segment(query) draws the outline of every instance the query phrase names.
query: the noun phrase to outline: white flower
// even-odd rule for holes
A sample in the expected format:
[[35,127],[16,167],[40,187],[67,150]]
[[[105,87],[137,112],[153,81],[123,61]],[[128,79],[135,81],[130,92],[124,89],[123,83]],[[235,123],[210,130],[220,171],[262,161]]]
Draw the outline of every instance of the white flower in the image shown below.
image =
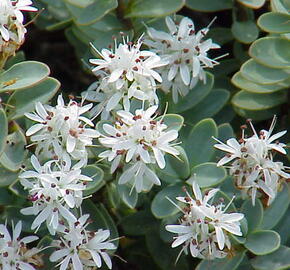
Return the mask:
[[101,268],[102,264],[102,258],[110,270],[112,267],[112,263],[110,258],[106,251],[109,250],[113,250],[117,247],[114,244],[107,240],[110,235],[110,231],[101,229],[96,232],[89,231],[85,230],[88,224],[87,221],[89,215],[82,215],[77,221],[73,223],[69,222],[69,228],[65,229],[61,238],[62,239],[54,242],[55,246],[59,249],[52,253],[50,257],[50,261],[55,262],[60,261],[58,265],[61,265],[61,270],[71,269],[76,270]]
[[24,38],[26,30],[23,24],[23,15],[20,10],[32,11],[36,11],[37,9],[32,7],[28,7],[33,3],[31,1],[25,0],[12,1],[8,0],[1,0],[0,5],[0,33],[1,37],[0,42],[0,51],[4,60],[15,53],[15,52],[20,46],[24,42]]
[[245,126],[242,126],[243,128],[242,138],[238,141],[233,138],[229,139],[225,144],[216,139],[219,143],[214,146],[218,149],[227,152],[226,156],[221,159],[217,164],[217,166],[222,166],[230,162],[232,162],[230,166],[230,174],[235,177],[236,185],[242,192],[243,197],[251,196],[253,205],[254,205],[257,193],[261,189],[268,198],[268,205],[274,200],[283,180],[289,178],[290,174],[285,172],[286,167],[280,162],[273,161],[273,150],[282,154],[287,154],[284,148],[286,145],[277,141],[276,140],[285,134],[287,131],[282,131],[276,134],[272,135],[276,121],[276,117],[275,115],[269,130],[261,130],[258,135],[250,120],[248,121],[254,134],[251,137],[247,138],[244,133]]
[[238,213],[233,213],[229,214],[225,213],[227,207],[223,210],[224,205],[221,202],[218,206],[211,205],[209,201],[214,197],[218,190],[219,189],[213,189],[207,192],[205,196],[203,197],[198,185],[194,180],[193,183],[193,188],[194,198],[187,192],[187,197],[177,197],[178,200],[186,204],[186,208],[180,209],[184,214],[180,221],[180,225],[167,225],[166,230],[173,233],[177,233],[178,235],[172,243],[172,248],[183,245],[178,257],[184,252],[187,254],[188,249],[193,257],[196,257],[204,259],[209,259],[222,258],[226,256],[227,252],[225,248],[230,249],[231,245],[228,234],[241,235],[240,222],[239,222],[245,215]]
[[24,17],[21,11],[30,11],[34,12],[37,11],[37,8],[30,6],[33,4],[31,0],[12,0],[12,4],[14,7],[14,12],[17,19],[20,23],[23,23],[24,19]]
[[[58,98],[56,107],[44,106],[38,101],[35,106],[36,113],[26,113],[26,117],[38,123],[29,128],[26,133],[27,136],[31,136],[31,141],[37,144],[36,151],[37,155],[41,154],[45,157],[52,158],[56,156],[60,158],[68,155],[74,159],[80,161],[80,167],[86,164],[87,160],[87,153],[86,146],[91,145],[93,138],[97,138],[99,134],[96,130],[91,128],[95,125],[92,122],[92,121],[81,115],[88,111],[92,106],[92,104],[82,106],[74,101],[70,100],[69,104],[65,105],[61,94]],[[70,157],[66,157],[67,160]]]
[[90,63],[91,63],[97,66],[92,71],[98,76],[99,76],[101,81],[98,85],[94,84],[89,90],[96,90],[97,102],[101,102],[100,106],[106,109],[107,112],[114,110],[121,100],[125,110],[129,110],[130,106],[130,100],[133,98],[143,101],[148,101],[150,105],[159,103],[156,93],[156,81],[161,82],[162,80],[160,74],[153,69],[155,69],[166,64],[166,62],[162,61],[154,52],[143,50],[141,50],[142,42],[142,37],[135,43],[127,41],[123,38],[123,43],[117,44],[115,41],[115,50],[102,49],[101,52],[95,49],[102,59],[90,59]]
[[154,172],[148,168],[147,164],[157,164],[162,169],[166,166],[164,156],[167,153],[176,156],[180,154],[171,142],[178,138],[178,132],[175,130],[167,130],[168,127],[164,124],[162,120],[156,120],[153,116],[157,110],[157,106],[153,106],[144,111],[143,109],[136,110],[135,114],[125,111],[118,111],[117,114],[119,118],[114,125],[104,124],[103,128],[107,135],[102,135],[99,139],[101,144],[110,149],[103,152],[98,157],[107,158],[110,163],[112,160],[111,172],[115,172],[123,157],[126,163],[133,161],[134,165],[124,172],[119,181],[123,184],[132,180],[132,176],[135,180],[133,182],[138,192],[142,191],[142,187],[150,178],[150,182],[156,184],[160,184],[160,181]]
[[36,171],[26,171],[19,176],[21,184],[29,191],[29,198],[34,205],[21,210],[21,213],[25,215],[37,215],[32,224],[32,229],[38,229],[42,223],[46,221],[46,224],[51,234],[55,234],[56,230],[58,229],[60,220],[76,221],[76,217],[68,210],[76,207],[80,207],[83,199],[83,191],[86,187],[86,181],[92,181],[91,178],[81,174],[81,170],[72,168],[71,167],[70,161],[64,162],[65,161],[59,162],[55,160],[49,161],[42,166],[39,163],[36,157],[32,155],[31,162],[35,170]]
[[13,229],[12,238],[5,224],[0,224],[0,268],[3,270],[33,270],[41,266],[43,262],[42,262],[41,258],[37,254],[41,251],[37,248],[29,249],[26,245],[38,239],[38,236],[27,236],[23,238],[20,238],[22,228],[22,224],[20,220]]
[[193,88],[199,79],[205,82],[206,78],[204,68],[212,68],[219,63],[214,59],[210,59],[207,54],[210,49],[216,49],[221,47],[217,44],[213,43],[211,39],[203,40],[209,29],[209,26],[197,32],[195,30],[194,24],[192,20],[186,17],[181,20],[179,24],[173,21],[170,17],[166,17],[165,21],[170,33],[158,31],[153,28],[149,27],[148,32],[149,39],[144,42],[164,60],[168,62],[168,65],[162,69],[162,78],[165,83],[162,86],[166,92],[172,89],[174,103],[177,102],[177,93],[178,93],[184,96],[188,91],[184,92],[183,88]]

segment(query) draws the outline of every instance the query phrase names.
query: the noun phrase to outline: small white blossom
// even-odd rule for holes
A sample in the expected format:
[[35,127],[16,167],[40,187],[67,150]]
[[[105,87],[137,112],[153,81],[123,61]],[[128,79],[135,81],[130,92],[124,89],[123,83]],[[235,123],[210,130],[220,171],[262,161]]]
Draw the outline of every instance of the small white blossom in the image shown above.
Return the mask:
[[33,4],[31,0],[12,0],[12,4],[14,8],[14,12],[16,17],[19,22],[23,23],[24,19],[24,17],[21,11],[28,11],[33,12],[37,11],[37,8],[30,6]]
[[196,32],[193,21],[185,16],[179,24],[173,21],[170,17],[166,17],[165,21],[168,28],[169,32],[158,31],[150,27],[148,29],[148,34],[149,38],[145,42],[151,49],[165,61],[168,62],[167,66],[161,68],[163,82],[161,86],[165,92],[172,91],[173,99],[175,103],[178,101],[178,94],[184,96],[188,93],[189,89],[193,88],[200,79],[205,83],[206,79],[204,68],[212,68],[219,63],[214,59],[210,59],[207,52],[211,49],[216,49],[221,47],[217,44],[213,43],[211,39],[203,40],[209,30],[209,26],[197,32]]
[[31,141],[37,144],[36,151],[36,155],[42,155],[46,158],[54,158],[56,155],[59,159],[63,157],[67,159],[70,157],[75,160],[79,160],[79,168],[86,164],[88,155],[87,153],[86,146],[92,145],[92,140],[98,137],[99,133],[94,129],[92,128],[94,125],[91,120],[82,115],[91,109],[92,105],[93,104],[83,105],[71,100],[68,105],[65,105],[62,96],[60,95],[57,101],[57,105],[54,107],[48,105],[44,106],[38,101],[35,106],[36,112],[34,113],[25,113],[26,117],[39,123],[32,126],[27,130],[26,135],[31,137]]
[[16,1],[6,0],[0,0],[0,33],[1,37],[0,42],[0,50],[3,60],[14,54],[16,50],[20,47],[24,41],[24,37],[26,32],[26,30],[23,24],[23,15],[21,11],[37,11],[36,8],[29,6],[33,3],[28,0],[20,0]]
[[123,158],[126,163],[133,162],[134,164],[127,169],[119,179],[119,183],[122,184],[132,181],[138,193],[142,191],[141,190],[150,183],[160,185],[160,182],[157,176],[147,165],[158,163],[156,164],[162,169],[166,166],[164,155],[167,153],[176,156],[180,154],[172,142],[178,138],[178,132],[175,130],[167,130],[168,126],[164,124],[162,120],[156,120],[153,116],[156,112],[158,106],[153,106],[145,110],[140,109],[136,110],[135,114],[125,111],[117,111],[118,120],[112,125],[104,123],[103,128],[106,133],[99,138],[101,144],[110,149],[103,152],[98,157],[107,158],[110,163],[111,161],[111,172],[113,173],[119,165]]
[[[90,87],[90,91],[95,90],[96,101],[100,102],[100,106],[108,112],[113,111],[121,101],[125,110],[130,110],[130,100],[133,98],[143,101],[148,101],[150,105],[159,103],[156,93],[156,82],[162,82],[162,78],[155,69],[166,64],[166,62],[162,61],[154,52],[146,50],[141,50],[142,42],[142,37],[135,43],[127,41],[123,37],[123,42],[117,45],[117,41],[115,39],[115,50],[102,49],[100,53],[97,49],[95,49],[102,59],[90,59],[90,63],[91,63],[97,66],[91,70],[99,77],[101,81],[98,85],[94,84]],[[97,112],[100,113],[101,109]]]
[[228,153],[217,163],[218,166],[222,166],[230,162],[230,174],[234,176],[237,188],[241,189],[243,197],[251,196],[253,205],[255,204],[255,199],[258,191],[262,191],[268,198],[268,205],[274,200],[283,180],[289,178],[290,174],[285,172],[286,167],[284,166],[282,162],[273,161],[273,152],[275,151],[283,154],[287,154],[284,148],[286,145],[277,141],[277,139],[284,135],[287,131],[283,131],[272,135],[276,121],[276,117],[274,117],[269,131],[262,129],[258,135],[251,122],[252,121],[248,121],[254,134],[251,137],[247,138],[244,133],[246,126],[242,126],[243,130],[242,137],[239,142],[233,138],[227,140],[226,144],[221,142],[216,139],[219,143],[214,146],[218,149]]
[[23,238],[20,238],[22,228],[22,224],[20,220],[13,229],[12,237],[8,230],[6,225],[0,223],[0,268],[3,270],[32,270],[36,269],[42,265],[43,265],[41,258],[38,254],[41,251],[37,248],[29,249],[26,245],[38,239],[38,236],[27,236]]
[[218,190],[219,189],[213,189],[207,192],[205,196],[203,197],[198,185],[194,180],[193,185],[194,199],[188,192],[186,197],[177,197],[178,200],[186,204],[185,208],[181,209],[184,214],[180,221],[180,225],[167,225],[166,230],[173,233],[177,233],[178,235],[172,243],[172,248],[183,245],[178,257],[184,252],[187,254],[189,248],[191,256],[203,259],[209,259],[222,258],[227,255],[227,250],[231,248],[229,234],[242,235],[240,228],[240,221],[245,215],[238,213],[225,213],[227,207],[223,210],[224,205],[221,202],[218,206],[211,205],[209,201],[214,197]]
[[37,216],[33,222],[31,229],[38,229],[42,223],[46,222],[47,227],[51,234],[55,234],[55,233],[59,226],[60,220],[76,221],[76,217],[68,210],[76,207],[79,208],[83,200],[83,191],[86,187],[86,183],[93,180],[89,177],[81,174],[81,170],[72,168],[70,162],[59,162],[55,160],[49,161],[42,166],[40,164],[36,157],[32,155],[31,162],[35,170],[36,171],[26,171],[19,175],[21,184],[29,191],[29,198],[33,205],[29,207],[22,209],[21,213],[25,215],[35,215]]
[[112,270],[112,264],[110,256],[105,252],[108,250],[113,250],[117,247],[107,239],[110,237],[110,231],[101,229],[96,232],[86,230],[87,224],[88,226],[87,220],[90,215],[83,215],[75,222],[69,222],[69,227],[64,230],[62,235],[61,240],[54,241],[54,246],[58,248],[57,250],[52,253],[50,257],[50,261],[55,262],[59,262],[58,266],[61,265],[61,270],[71,269],[74,270],[91,269],[100,268],[102,265],[102,259],[103,259],[108,268]]

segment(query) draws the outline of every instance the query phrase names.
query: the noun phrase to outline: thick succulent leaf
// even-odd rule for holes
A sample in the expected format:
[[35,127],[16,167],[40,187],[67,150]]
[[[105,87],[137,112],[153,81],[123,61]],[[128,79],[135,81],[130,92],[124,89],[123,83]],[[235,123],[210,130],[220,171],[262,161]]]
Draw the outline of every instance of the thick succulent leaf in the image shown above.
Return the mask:
[[201,188],[212,187],[217,185],[223,182],[226,178],[227,174],[226,170],[222,167],[217,167],[215,163],[208,162],[195,166],[192,171],[192,177],[186,182],[191,185],[193,181],[196,181]]
[[249,21],[244,21],[238,22],[240,21],[234,21],[231,28],[233,35],[239,42],[247,44],[251,43],[258,38],[259,34],[259,30],[254,21],[248,20]]
[[0,75],[0,93],[3,92],[18,90],[28,88],[26,87],[31,87],[37,84],[47,78],[50,72],[48,66],[42,63],[34,61],[27,61],[16,64],[6,71]]
[[6,145],[2,154],[0,158],[0,162],[4,168],[5,167],[7,170],[14,171],[18,171],[24,160],[27,154],[27,150],[25,148],[26,144],[26,140],[25,136],[22,131],[19,128],[18,130],[10,134],[6,137]]
[[249,50],[250,56],[254,58],[258,62],[266,66],[276,68],[290,68],[290,54],[289,49],[290,45],[290,41],[284,38],[278,37],[264,37],[266,38],[261,38],[255,41],[251,46]]
[[274,12],[268,12],[270,13],[265,13],[260,16],[257,23],[264,31],[272,33],[289,33],[290,31],[290,16],[289,14]]
[[289,78],[289,73],[286,71],[279,69],[267,67],[263,65],[258,63],[252,59],[249,60],[243,64],[240,71],[242,76],[246,79],[251,81],[255,83],[262,84],[262,85],[273,84],[281,82]]
[[1,126],[0,133],[0,157],[6,145],[6,138],[8,134],[8,123],[6,115],[3,109],[1,107],[0,112],[0,128]]
[[259,84],[249,80],[244,77],[241,72],[237,72],[232,78],[232,82],[235,86],[248,92],[262,94],[273,93],[282,89],[289,87],[290,83],[290,79],[288,79],[272,84]]
[[255,258],[251,260],[251,263],[254,268],[258,270],[283,270],[290,269],[290,248],[285,246],[280,246],[280,248],[274,252],[270,254],[262,256],[258,256]]
[[126,15],[125,16],[126,18],[139,17],[160,17],[164,16],[169,15],[176,12],[181,9],[184,5],[185,4],[185,0],[162,0],[156,1],[152,0],[149,0],[145,1],[136,1],[132,2]]
[[177,200],[176,201],[176,197],[180,196],[184,196],[185,194],[182,188],[183,184],[178,184],[174,185],[170,185],[164,188],[159,192],[157,193],[152,202],[151,206],[151,210],[153,214],[156,218],[163,218],[168,217],[174,215],[180,211],[174,204],[174,203],[178,205],[179,204]]
[[248,199],[243,204],[241,210],[242,213],[244,213],[247,220],[248,228],[249,233],[259,228],[262,222],[263,218],[263,207],[259,199],[255,201],[255,206],[252,205],[252,200]]
[[263,6],[266,0],[239,0],[237,1],[244,5],[250,8],[257,9]]
[[181,115],[175,114],[168,114],[161,116],[155,119],[158,120],[162,120],[165,122],[163,123],[167,125],[167,130],[175,130],[179,131],[182,127],[184,123],[184,119]]
[[85,191],[84,192],[84,196],[88,196],[94,193],[104,186],[105,183],[103,179],[104,177],[104,173],[102,169],[94,165],[87,165],[86,167],[82,168],[82,174],[92,178],[93,180],[94,181],[87,182]]
[[245,255],[245,251],[241,251],[234,254],[233,257],[227,257],[223,259],[207,260],[202,260],[196,268],[196,270],[206,270],[210,269],[227,270],[233,270],[237,269],[239,265],[242,261]]
[[287,185],[284,185],[282,192],[278,193],[277,196],[270,206],[265,209],[263,221],[261,225],[261,228],[266,229],[272,229],[281,219],[287,210],[289,206],[290,202],[290,196],[289,189]]
[[274,107],[284,103],[285,101],[286,103],[286,98],[287,92],[285,91],[281,91],[269,94],[259,94],[247,92],[242,90],[235,94],[232,100],[232,104],[237,107],[242,109],[255,111],[256,110],[266,110]]
[[93,23],[101,19],[109,12],[114,9],[118,7],[118,1],[116,0],[97,0],[90,4],[82,10],[79,17],[77,17],[77,24],[84,25],[92,24]]
[[34,110],[35,102],[39,102],[44,103],[48,102],[56,93],[60,87],[60,83],[55,79],[50,77],[42,82],[34,86],[24,89],[26,90],[16,92],[11,95],[8,101],[9,107],[6,111],[9,119],[14,119],[18,118],[22,116],[26,113]]
[[184,97],[179,97],[179,100],[177,104],[173,103],[169,104],[169,108],[170,112],[178,113],[183,112],[192,108],[198,104],[209,94],[212,89],[214,82],[214,76],[211,74],[207,72],[206,75],[206,82],[205,84],[201,81],[200,80],[194,88],[195,89],[191,89],[188,94]]
[[194,10],[206,12],[212,12],[229,9],[232,8],[233,3],[232,2],[231,0],[221,0],[217,1],[205,0],[202,1],[198,0],[186,0],[186,6]]
[[211,119],[204,119],[196,124],[192,129],[186,141],[185,148],[191,167],[195,166],[202,163],[210,161],[215,151],[213,147],[215,142],[212,137],[217,137],[218,133],[216,123]]
[[187,120],[189,122],[192,124],[196,123],[202,119],[212,117],[220,111],[225,105],[228,101],[230,96],[230,92],[224,89],[214,89],[210,94],[203,99],[200,103],[195,106],[190,110],[187,111],[183,114]]
[[245,243],[244,246],[255,255],[265,255],[270,253],[273,252],[279,248],[280,244],[280,237],[278,233],[274,231],[268,230],[262,230],[260,231],[256,231],[248,235]]

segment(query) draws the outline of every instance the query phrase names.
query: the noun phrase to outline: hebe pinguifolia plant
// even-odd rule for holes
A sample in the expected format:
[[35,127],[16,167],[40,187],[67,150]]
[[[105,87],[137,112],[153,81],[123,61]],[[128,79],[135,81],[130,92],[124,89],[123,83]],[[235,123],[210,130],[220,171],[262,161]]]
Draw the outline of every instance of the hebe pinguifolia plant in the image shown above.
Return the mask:
[[[233,96],[234,111],[243,116],[251,116],[256,120],[273,118],[271,125],[258,131],[250,118],[237,132],[237,138],[230,124],[234,112],[227,103],[229,91],[219,87],[224,79],[214,67],[235,64],[215,41],[209,35],[216,18],[207,22],[207,26],[199,29],[190,17],[173,14],[183,7],[183,1],[145,2],[143,10],[137,1],[88,1],[68,0],[58,1],[2,0],[0,4],[0,85],[0,195],[0,269],[8,270],[58,269],[62,270],[127,269],[258,269],[269,270],[288,269],[290,263],[288,206],[290,202],[288,185],[289,169],[285,160],[287,145],[279,141],[286,131],[274,132],[277,116],[263,110],[281,104],[276,102],[281,89],[288,87],[290,60],[283,54],[279,57],[273,53],[263,58],[256,49],[259,41],[267,49],[272,41],[281,48],[289,44],[289,23],[288,4],[281,1],[270,1],[272,12],[261,15],[258,23],[266,31],[278,35],[255,41],[250,50],[251,57],[233,77],[233,84],[244,89]],[[36,13],[33,20],[40,28],[65,29],[69,41],[75,46],[77,55],[81,56],[90,73],[95,75],[95,81],[76,96],[66,97],[65,92],[56,94],[60,87],[58,80],[49,77],[50,71],[45,64],[34,61],[26,61],[18,50],[28,34],[26,28],[32,21],[25,24],[24,13]],[[261,7],[264,1],[255,1],[251,5],[246,1],[234,1],[232,33],[235,37],[240,33],[240,43],[251,43],[256,39],[251,31],[246,37],[243,32],[253,21],[253,8]],[[186,1],[187,7],[204,11],[215,11],[233,7],[226,1],[209,6],[206,1]],[[89,37],[97,32],[105,35],[122,30],[126,24],[126,30],[113,37],[111,45],[107,46]],[[242,10],[247,20],[238,21],[238,7]],[[266,66],[272,56],[275,66]],[[145,18],[163,15],[161,19]],[[262,101],[257,105],[258,95]]]

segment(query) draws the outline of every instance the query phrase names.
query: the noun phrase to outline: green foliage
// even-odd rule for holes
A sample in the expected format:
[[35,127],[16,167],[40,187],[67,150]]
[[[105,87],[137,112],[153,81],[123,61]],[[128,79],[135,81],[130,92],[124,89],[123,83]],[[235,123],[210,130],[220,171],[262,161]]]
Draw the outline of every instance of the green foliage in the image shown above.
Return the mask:
[[280,244],[280,238],[279,234],[274,231],[268,230],[263,230],[259,231],[256,231],[248,235],[245,244],[244,244],[246,248],[254,254],[257,255],[264,255],[273,252],[279,248]]
[[270,254],[257,257],[252,260],[251,263],[254,268],[258,270],[278,270],[289,269],[290,265],[290,248],[289,248],[285,246],[281,246],[279,249],[274,252]]
[[[287,107],[289,100],[287,91],[290,86],[290,3],[286,0],[273,0],[267,5],[265,0],[145,0],[118,1],[114,0],[34,0],[38,8],[44,8],[35,22],[36,26],[45,31],[64,33],[67,40],[73,47],[76,55],[86,73],[91,74],[88,59],[99,57],[98,53],[91,48],[91,43],[98,51],[114,44],[113,35],[118,41],[124,34],[135,40],[151,26],[165,31],[164,17],[170,15],[179,19],[183,15],[193,18],[196,31],[207,26],[214,16],[218,16],[207,36],[222,47],[222,53],[229,52],[225,59],[217,59],[221,63],[206,74],[205,82],[200,81],[174,104],[170,93],[157,92],[160,99],[160,116],[155,120],[163,120],[170,130],[177,130],[181,134],[175,147],[181,153],[177,156],[165,155],[166,167],[153,169],[161,180],[161,186],[155,186],[150,192],[140,194],[130,185],[118,185],[122,165],[112,175],[109,171],[110,163],[97,158],[103,148],[91,147],[88,165],[82,169],[82,174],[89,176],[94,180],[87,183],[84,195],[88,197],[82,205],[82,214],[89,213],[93,223],[89,225],[89,230],[110,229],[111,237],[120,249],[120,255],[137,269],[187,270],[191,269],[204,270],[212,269],[229,270],[281,270],[290,268],[289,229],[289,210],[290,198],[288,184],[284,184],[272,204],[268,207],[257,198],[253,207],[251,199],[243,200],[225,168],[215,166],[221,155],[214,148],[214,137],[224,142],[241,132],[237,128],[243,120],[239,116],[256,120],[266,120],[281,112],[281,106],[285,107],[281,119],[285,126],[290,122]],[[28,159],[34,150],[34,146],[26,147],[30,142],[23,129],[32,123],[24,120],[24,114],[33,111],[36,102],[49,103],[60,88],[60,82],[50,76],[50,69],[45,63],[25,60],[24,53],[19,52],[9,59],[0,74],[0,210],[2,223],[23,220],[23,232],[31,233],[32,218],[19,213],[26,204],[27,192],[23,190],[18,177],[23,168],[29,168]],[[186,195],[185,190],[192,195],[191,183],[195,180],[204,191],[214,187],[221,189],[210,203],[230,203],[228,212],[237,211],[246,215],[241,222],[242,236],[231,236],[232,246],[227,257],[211,261],[187,258],[184,254],[176,261],[181,248],[172,248],[173,235],[165,230],[165,225],[178,223],[184,205],[175,198]],[[38,246],[47,246],[52,241],[43,225],[37,233],[41,237]],[[47,259],[52,250],[44,250],[45,270],[55,267]],[[95,128],[104,135],[103,124],[112,121],[99,121]],[[92,79],[83,74],[79,80],[87,84]],[[66,66],[68,72],[76,67]],[[77,96],[85,89],[78,89]],[[235,195],[234,204],[230,201]]]
[[[233,84],[242,90],[235,95],[232,101],[236,112],[240,115],[246,118],[252,118],[257,120],[261,120],[271,118],[270,110],[272,114],[280,112],[278,105],[286,103],[286,91],[282,90],[290,87],[289,80],[290,76],[287,70],[290,66],[289,49],[290,43],[287,37],[290,31],[289,24],[289,15],[287,7],[287,1],[278,1],[271,1],[272,12],[262,14],[258,20],[258,25],[262,30],[270,33],[269,36],[261,38],[253,42],[249,48],[249,52],[251,59],[243,64],[239,72],[234,75],[232,79]],[[239,2],[251,8],[259,8],[263,5],[265,1],[239,0]],[[278,90],[280,94],[271,95]],[[249,106],[244,106],[243,103],[249,103]],[[254,97],[251,93],[255,93]],[[254,103],[251,101],[254,99]]]

